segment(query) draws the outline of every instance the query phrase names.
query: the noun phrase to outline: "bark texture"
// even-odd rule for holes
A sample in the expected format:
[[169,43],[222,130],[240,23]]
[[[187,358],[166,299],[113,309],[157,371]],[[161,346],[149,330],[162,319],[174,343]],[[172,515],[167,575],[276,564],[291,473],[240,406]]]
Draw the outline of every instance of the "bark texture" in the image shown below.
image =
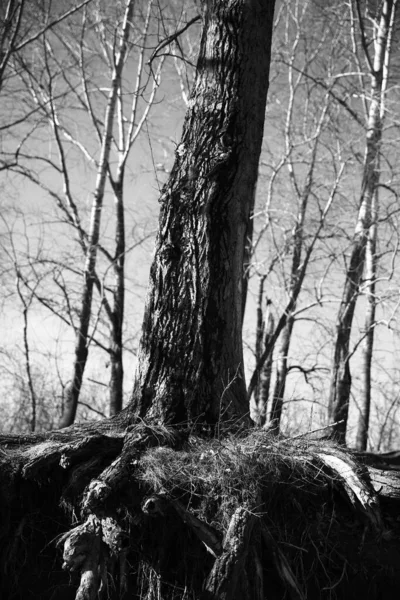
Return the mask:
[[253,208],[264,123],[270,56],[273,4],[250,0],[232,0],[222,3],[207,3],[196,78],[184,124],[181,142],[177,147],[175,164],[160,197],[161,210],[155,254],[150,276],[150,289],[146,305],[136,385],[132,398],[133,410],[137,415],[173,423],[189,420],[202,420],[212,424],[245,415],[248,411],[244,378],[242,347],[242,309],[244,302],[243,269],[250,218]]

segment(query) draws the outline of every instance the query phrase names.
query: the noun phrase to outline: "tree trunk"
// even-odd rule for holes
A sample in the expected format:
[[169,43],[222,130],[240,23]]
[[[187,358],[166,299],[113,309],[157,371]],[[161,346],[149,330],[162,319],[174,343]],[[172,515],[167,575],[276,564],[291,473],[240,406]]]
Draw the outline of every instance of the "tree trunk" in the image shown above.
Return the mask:
[[382,7],[375,42],[375,54],[370,73],[371,79],[371,97],[367,127],[366,144],[358,218],[353,239],[352,247],[340,306],[337,319],[335,344],[332,362],[332,372],[329,395],[329,420],[333,425],[332,429],[338,442],[345,444],[347,422],[351,389],[350,356],[350,340],[353,318],[364,268],[365,253],[369,229],[371,225],[371,207],[379,182],[379,154],[382,135],[382,126],[381,107],[383,99],[383,81],[385,64],[387,60],[388,41],[392,19],[392,12],[396,5],[392,0],[386,0],[382,3]]
[[[363,451],[367,450],[371,402],[371,386],[372,380],[371,376],[376,306],[376,299],[375,295],[377,271],[377,262],[376,249],[378,226],[379,202],[378,189],[372,198],[371,217],[371,226],[369,230],[366,246],[365,267],[365,292],[367,300],[364,329],[366,337],[362,346],[362,371],[363,385],[358,404],[359,411],[357,427],[356,444],[356,450]],[[385,111],[385,96],[387,88],[393,30],[397,1],[395,0],[392,7],[388,35],[387,45],[384,62],[380,109],[380,119],[383,120]]]
[[[259,284],[259,290],[257,310],[256,351],[255,350],[256,365],[260,361],[264,350],[270,343],[275,327],[274,319],[271,310],[272,301],[266,297],[266,306],[265,311],[262,310],[263,296],[263,291],[265,276],[261,276]],[[271,350],[258,375],[258,382],[254,392],[254,404],[251,408],[251,417],[258,426],[264,426],[267,420],[269,392],[271,379],[273,352]]]
[[[264,285],[266,277],[265,275],[259,277],[259,282],[256,313],[256,329],[255,352],[255,360],[257,365],[262,355],[263,350],[264,332],[265,326],[263,310],[264,290]],[[258,413],[258,408],[260,397],[260,376],[254,391],[254,401]]]
[[155,255],[151,268],[149,293],[146,304],[136,383],[132,399],[134,414],[172,424],[194,419],[212,424],[248,415],[242,348],[243,267],[249,222],[252,213],[263,132],[269,69],[273,3],[262,4],[256,1],[233,0],[223,3],[207,5],[196,78],[172,172],[160,198],[161,210]]
[[373,201],[372,210],[372,223],[368,233],[368,237],[366,246],[365,265],[365,290],[367,306],[366,306],[364,326],[365,337],[362,347],[362,356],[361,375],[363,382],[362,390],[358,402],[358,406],[359,412],[358,417],[356,439],[356,450],[363,451],[367,450],[371,400],[371,372],[374,336],[376,305],[375,291],[376,285],[376,247],[377,225],[377,191]]
[[272,403],[270,419],[270,428],[277,433],[279,433],[280,424],[282,412],[286,381],[288,362],[288,356],[294,321],[293,316],[289,317],[286,325],[281,335],[281,342],[276,360],[275,381],[272,396]]
[[[260,425],[265,425],[267,419],[269,395],[272,373],[273,355],[272,351],[265,361],[260,374],[260,381],[259,385],[260,389],[259,396],[259,410],[262,417],[262,421]],[[268,304],[266,319],[264,343],[264,348],[269,345],[272,338],[275,327],[275,321],[269,306]]]
[[[298,209],[293,236],[293,251],[290,275],[290,297],[294,299],[291,311],[287,316],[287,320],[281,334],[281,343],[276,364],[276,373],[270,419],[271,429],[278,433],[280,424],[286,380],[288,356],[294,322],[293,313],[297,304],[297,299],[301,289],[305,273],[301,268],[301,264],[304,242],[304,225],[306,217],[308,203],[313,183],[313,177],[317,154],[320,133],[327,107],[325,107],[320,117],[314,142],[311,155],[311,161],[307,173],[301,195],[298,191],[298,187],[294,185],[293,172],[293,168],[290,162],[289,174],[294,193],[298,193]],[[302,266],[306,263],[305,259]]]
[[110,324],[110,368],[111,370],[109,388],[109,407],[110,417],[116,414],[122,409],[123,399],[123,379],[124,375],[123,370],[122,354],[123,346],[123,326],[125,294],[125,228],[123,194],[123,170],[122,170],[113,186],[116,214],[115,255],[113,268],[115,281],[114,285],[113,296],[112,316]]
[[118,54],[116,58],[111,87],[106,110],[103,136],[91,216],[84,271],[84,278],[78,327],[76,333],[75,355],[72,378],[66,390],[63,412],[58,427],[63,428],[69,426],[74,422],[88,354],[88,337],[92,306],[93,288],[95,281],[95,271],[97,252],[97,245],[99,240],[102,208],[112,139],[115,110],[122,69],[125,61],[131,27],[131,20],[134,4],[133,0],[128,0],[125,12]]

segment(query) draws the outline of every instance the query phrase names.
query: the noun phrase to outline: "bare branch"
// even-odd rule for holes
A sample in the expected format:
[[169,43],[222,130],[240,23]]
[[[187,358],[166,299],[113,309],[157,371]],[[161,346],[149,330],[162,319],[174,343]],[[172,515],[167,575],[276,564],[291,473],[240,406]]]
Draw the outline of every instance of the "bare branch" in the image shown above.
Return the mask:
[[153,52],[148,62],[150,66],[153,61],[158,55],[161,50],[170,44],[174,41],[176,41],[179,36],[187,30],[190,26],[196,22],[200,21],[202,17],[199,15],[191,19],[185,26],[180,29],[176,31],[160,42]]

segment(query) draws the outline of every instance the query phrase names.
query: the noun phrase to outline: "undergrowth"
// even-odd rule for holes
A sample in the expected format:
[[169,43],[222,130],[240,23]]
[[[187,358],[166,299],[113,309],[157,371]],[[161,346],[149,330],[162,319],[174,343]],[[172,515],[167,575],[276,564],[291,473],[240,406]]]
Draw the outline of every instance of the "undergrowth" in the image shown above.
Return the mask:
[[[400,583],[399,522],[380,521],[377,497],[368,479],[368,472],[354,460],[350,452],[328,441],[316,441],[306,436],[293,439],[279,438],[265,431],[253,429],[215,438],[181,434],[179,429],[155,427],[140,423],[129,431],[121,450],[114,449],[112,458],[98,450],[108,439],[101,439],[81,458],[67,468],[57,465],[61,457],[54,450],[45,469],[37,470],[40,480],[21,480],[18,485],[26,485],[22,506],[10,500],[2,529],[3,557],[8,557],[7,579],[0,577],[0,590],[11,600],[35,598],[54,599],[52,589],[64,589],[62,598],[75,598],[80,571],[59,574],[61,559],[56,543],[93,520],[105,531],[115,526],[114,536],[103,537],[98,568],[104,575],[106,598],[147,600],[205,600],[220,598],[213,588],[224,575],[229,586],[229,572],[224,569],[231,558],[238,582],[231,600],[335,600],[353,598],[397,600]],[[245,514],[243,529],[237,528],[233,545],[227,543],[236,516]],[[89,505],[84,503],[91,485],[101,492]],[[217,575],[210,585],[210,577],[217,566]],[[24,548],[30,531],[32,540]],[[110,494],[104,499],[101,495],[103,490]],[[242,551],[234,555],[240,544]]]
[[[296,580],[300,582],[305,598],[333,598],[350,597],[349,593],[374,597],[385,570],[381,558],[381,538],[355,500],[342,473],[335,473],[320,460],[321,444],[309,439],[279,439],[265,432],[253,430],[249,433],[220,440],[192,437],[184,450],[177,451],[164,447],[149,449],[140,459],[140,480],[149,492],[180,501],[186,509],[220,533],[222,539],[229,526],[232,515],[238,507],[246,507],[257,519],[254,532],[264,531],[263,553],[270,561],[274,552],[287,558]],[[331,442],[323,445],[323,452],[349,460],[349,471],[354,467],[349,454]],[[369,484],[364,472],[354,475],[363,479],[367,488]],[[265,543],[266,538],[274,540],[276,549]]]

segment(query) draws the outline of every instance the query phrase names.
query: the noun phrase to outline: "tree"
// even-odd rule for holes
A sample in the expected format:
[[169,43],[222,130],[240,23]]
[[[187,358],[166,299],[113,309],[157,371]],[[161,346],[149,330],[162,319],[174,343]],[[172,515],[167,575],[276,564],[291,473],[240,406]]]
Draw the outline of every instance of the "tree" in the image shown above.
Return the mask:
[[[274,331],[274,319],[271,308],[271,302],[267,297],[265,310],[263,310],[265,275],[259,277],[259,286],[257,300],[257,324],[256,335],[255,356],[256,364],[258,364],[265,349],[269,344]],[[272,352],[268,355],[259,375],[259,380],[254,393],[254,407],[250,404],[251,416],[255,423],[260,426],[264,426],[267,421],[268,413],[268,403],[271,380],[272,364]]]
[[278,132],[265,148],[262,160],[268,179],[262,205],[255,214],[256,233],[253,245],[253,272],[264,272],[270,287],[274,289],[274,306],[283,306],[262,352],[256,351],[255,369],[250,379],[248,394],[250,401],[266,360],[275,362],[271,398],[270,424],[272,429],[279,433],[287,378],[290,368],[296,367],[305,374],[319,368],[304,364],[299,356],[291,366],[289,356],[295,323],[307,312],[311,321],[315,305],[322,305],[325,300],[315,296],[314,275],[319,263],[325,262],[324,240],[331,232],[331,214],[342,194],[341,188],[347,160],[345,143],[337,136],[339,95],[337,88],[344,76],[341,72],[343,48],[342,27],[332,28],[329,12],[308,0],[282,4],[279,15],[273,74],[280,84],[275,86],[276,104],[269,108],[266,118]]
[[[154,262],[152,266],[150,292],[145,314],[137,380],[131,404],[111,425],[125,428],[143,418],[154,423],[175,424],[184,421],[193,425],[199,420],[213,426],[228,419],[245,417],[247,411],[241,339],[242,319],[242,273],[248,223],[253,207],[268,85],[273,6],[239,0],[232,0],[224,5],[208,6],[206,10],[195,84],[173,170],[161,196],[161,215]],[[79,594],[93,594],[99,585],[99,579],[85,567]],[[102,145],[105,153],[110,142],[107,138]],[[113,87],[110,104],[117,99]],[[66,440],[75,430],[58,438]]]
[[[112,141],[112,132],[117,101],[121,88],[121,75],[127,53],[133,10],[133,0],[129,0],[126,4],[121,33],[112,76],[111,84],[104,121],[104,131],[102,136],[101,151],[99,161],[87,243],[84,273],[84,281],[79,320],[76,336],[75,358],[72,377],[65,400],[64,411],[60,423],[60,427],[65,427],[70,425],[74,422],[78,400],[88,353],[87,343],[91,313],[93,289],[96,277],[95,273],[97,249],[100,233],[101,214],[105,188],[109,158]],[[117,242],[122,243],[120,231]],[[116,260],[121,260],[120,254]]]
[[[75,331],[76,343],[73,373],[65,392],[61,425],[66,426],[74,421],[90,346],[100,348],[109,355],[108,363],[110,370],[109,396],[110,414],[116,414],[123,406],[123,338],[125,294],[125,256],[149,236],[125,245],[125,223],[127,210],[125,205],[126,173],[130,167],[128,160],[132,147],[138,139],[154,105],[164,59],[153,60],[151,72],[147,73],[146,59],[150,56],[149,42],[154,14],[154,1],[142,2],[143,14],[134,14],[132,1],[113,7],[85,8],[80,16],[43,34],[34,47],[35,61],[28,55],[15,53],[12,63],[14,78],[22,84],[21,104],[33,106],[34,116],[31,131],[13,132],[16,138],[22,138],[17,147],[8,148],[10,170],[43,189],[54,203],[57,217],[77,244],[70,244],[71,252],[67,253],[61,244],[60,252],[54,252],[54,244],[41,253],[40,261],[26,260],[32,266],[31,273],[24,273],[26,281],[32,273],[40,273],[40,285],[35,288],[34,299]],[[90,216],[86,214],[85,194],[77,183],[77,161],[84,162],[85,176],[90,182],[93,172],[93,199]],[[29,135],[34,131],[49,141],[56,149],[48,155],[45,147],[39,143],[34,145]],[[115,228],[114,243],[106,238],[113,224]],[[116,36],[120,42],[119,54],[112,50]],[[101,228],[101,215],[108,225]],[[111,92],[107,95],[104,91],[109,84]],[[136,70],[136,77],[131,76],[132,67]],[[49,177],[49,168],[53,169],[54,175]],[[81,298],[77,299],[79,287]]]
[[[350,455],[329,445],[277,442],[263,432],[242,432],[224,420],[244,417],[245,389],[238,376],[230,382],[230,406],[223,396],[225,382],[216,379],[241,372],[239,351],[232,347],[232,338],[240,342],[242,303],[242,268],[245,255],[245,237],[256,177],[267,86],[273,6],[257,0],[229,0],[224,3],[206,3],[196,79],[181,142],[169,183],[165,188],[141,346],[141,359],[132,404],[113,418],[37,436],[2,436],[0,501],[5,518],[1,526],[1,562],[6,578],[0,581],[2,594],[7,598],[60,597],[88,600],[100,597],[247,599],[306,597],[298,578],[307,586],[307,598],[331,597],[333,585],[346,598],[368,582],[371,572],[364,564],[380,566],[368,544],[380,539],[383,553],[396,549],[397,536],[384,536],[377,496],[366,473]],[[398,593],[399,573],[380,569],[376,573],[377,599],[383,584],[388,598],[392,587]],[[346,575],[342,553],[336,555],[342,529],[350,547],[357,576]],[[177,336],[198,370],[172,362],[185,359],[171,335]],[[53,540],[63,547],[63,571],[55,571]],[[194,163],[198,170],[195,181],[189,176]],[[252,193],[242,195],[243,179]],[[205,367],[213,367],[208,384]],[[198,224],[188,219],[188,206]],[[219,143],[213,129],[224,135]],[[341,500],[347,488],[348,505]],[[190,205],[186,190],[194,192]],[[186,231],[190,245],[182,245]],[[227,279],[234,273],[234,287]],[[171,292],[163,281],[175,286]],[[303,527],[311,515],[310,528]],[[211,436],[205,424],[218,435]],[[273,518],[279,516],[278,530]]]
[[[242,349],[243,259],[247,240],[249,219],[253,209],[258,164],[261,147],[268,77],[271,16],[272,8],[246,10],[241,2],[231,2],[226,6],[206,13],[196,79],[173,169],[160,197],[161,211],[155,258],[151,268],[149,297],[147,301],[135,388],[132,398],[133,411],[140,416],[170,423],[200,419],[212,424],[225,420],[244,416],[248,411],[245,390]],[[223,25],[232,20],[237,24],[236,32]],[[253,87],[253,95],[239,92],[248,87]],[[214,19],[222,25],[215,30]],[[263,25],[257,24],[258,12]]]
[[[376,231],[376,213],[373,220],[373,205],[379,183],[380,175],[379,171],[385,92],[390,51],[396,3],[390,0],[382,3],[379,13],[374,22],[374,58],[371,57],[361,14],[360,1],[356,0],[356,7],[359,19],[361,42],[371,82],[366,129],[365,151],[357,222],[355,228],[342,297],[338,313],[336,327],[336,337],[332,361],[332,374],[329,395],[329,416],[336,437],[341,443],[345,443],[351,389],[350,356],[350,339],[354,314],[364,271],[365,257],[367,245],[372,253]],[[372,310],[367,326],[367,342],[370,346],[366,353],[370,355],[373,341],[374,315]],[[367,427],[370,399],[366,390],[367,396],[363,402],[362,418]],[[368,273],[370,289],[370,303],[375,294],[373,288],[375,276],[373,266]],[[370,357],[365,362],[365,372],[370,379]],[[366,429],[364,431],[361,445],[365,447]],[[370,391],[370,381],[366,380],[366,389]]]

